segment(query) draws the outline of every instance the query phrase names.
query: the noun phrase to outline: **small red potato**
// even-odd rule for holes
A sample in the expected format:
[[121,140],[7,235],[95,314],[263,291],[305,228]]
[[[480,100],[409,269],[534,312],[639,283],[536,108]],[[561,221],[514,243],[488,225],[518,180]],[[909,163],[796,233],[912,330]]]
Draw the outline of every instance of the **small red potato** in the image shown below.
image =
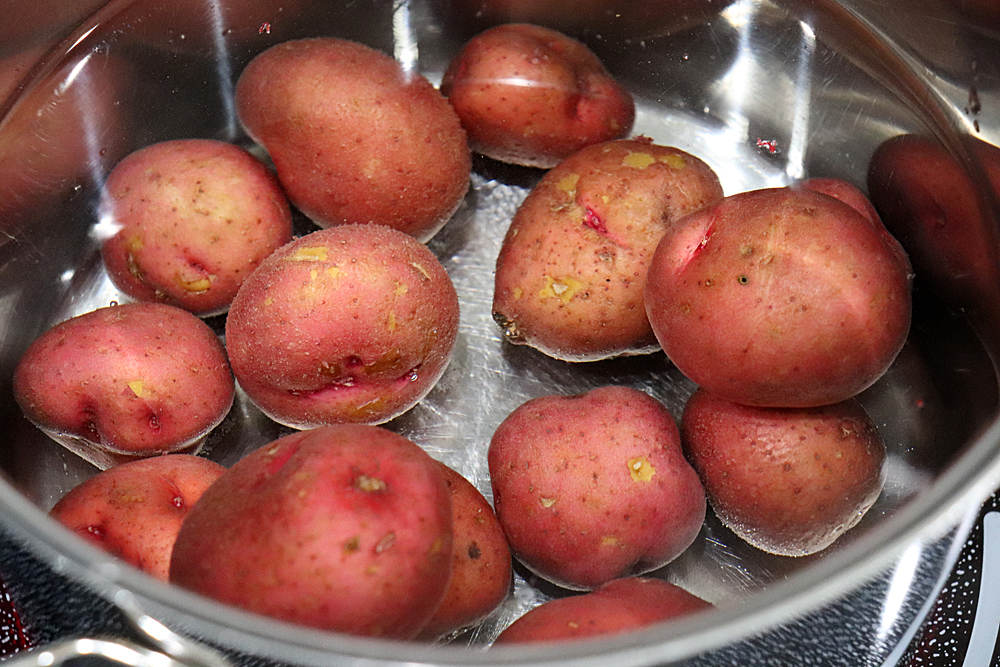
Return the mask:
[[946,292],[948,298],[972,305],[976,312],[990,312],[996,322],[995,284],[1000,278],[997,249],[1000,244],[988,202],[983,200],[982,190],[989,188],[994,196],[1000,195],[1000,148],[972,138],[969,147],[979,161],[986,183],[977,183],[970,173],[969,168],[937,141],[919,135],[900,135],[883,142],[872,155],[867,180],[872,202],[881,213],[886,226],[909,252],[922,281]]
[[453,514],[453,541],[452,572],[445,598],[435,614],[420,633],[421,638],[433,640],[478,623],[503,603],[511,591],[513,579],[512,559],[505,535],[490,504],[472,483],[456,471],[442,463],[441,467],[451,494]]
[[553,357],[571,361],[588,361],[623,355],[650,353],[659,347],[645,311],[644,292],[647,270],[660,237],[680,218],[723,198],[723,191],[715,172],[703,161],[679,149],[657,145],[646,139],[628,139],[593,145],[579,151],[548,172],[532,190],[517,211],[505,237],[496,264],[493,315],[509,343],[530,345]]
[[299,432],[275,440],[238,461],[209,488],[186,518],[176,539],[171,561],[170,582],[248,611],[320,629],[394,639],[412,639],[435,612],[444,597],[451,572],[452,516],[449,490],[437,462],[413,442],[386,429],[363,425],[340,425]]
[[577,396],[546,396],[530,400],[513,411],[497,428],[489,446],[488,460],[496,512],[515,557],[539,576],[568,589],[590,590],[616,578],[648,572],[669,563],[688,547],[699,533],[707,510],[705,496],[697,475],[682,454],[677,426],[668,411],[656,400],[635,388],[601,387]]
[[164,304],[141,302],[100,308],[59,323],[38,337],[28,348],[15,368],[13,393],[26,417],[52,438],[102,469],[136,458],[193,450],[227,414],[234,400],[234,383],[222,344],[206,323],[184,310]]
[[247,133],[268,151],[291,202],[321,227],[351,223],[388,225],[425,242],[451,218],[468,192],[472,158],[458,116],[442,95],[419,73],[407,71],[389,55],[357,43],[331,37],[287,41],[257,55],[240,74],[235,93],[238,116]]
[[72,489],[56,503],[49,515],[92,543],[134,566],[163,581],[167,581],[172,548],[182,522],[202,494],[225,470],[222,465],[201,457],[182,454],[173,454],[128,462],[100,472]]
[[135,300],[168,302],[202,317],[226,312],[244,278],[269,254],[292,239],[292,219],[290,207],[279,185],[259,160],[235,145],[210,139],[183,139],[158,143],[133,152],[115,166],[105,184],[101,215],[109,235],[101,244],[102,256],[111,279],[117,287]]
[[789,556],[805,556],[826,548],[861,519],[878,497],[884,485],[886,447],[865,410],[855,399],[817,408],[765,408],[739,405],[699,388],[686,404],[681,423],[684,450],[703,482],[711,506],[721,521],[743,539],[763,551]]
[[232,305],[226,321],[226,343],[235,377],[252,401],[272,419],[294,428],[309,428],[331,423],[383,423],[410,409],[430,391],[446,370],[457,338],[459,309],[456,291],[444,267],[426,246],[400,231],[377,225],[345,225],[311,232],[280,248],[265,260],[243,284]]
[[678,222],[663,236],[652,258],[646,286],[646,310],[657,339],[672,362],[692,381],[730,400],[750,405],[777,407],[811,407],[843,401],[873,384],[893,362],[908,334],[911,315],[911,272],[909,260],[899,244],[850,206],[830,196],[798,188],[775,188],[735,194]]
[[562,641],[622,633],[712,608],[712,604],[667,581],[648,577],[628,577],[611,581],[588,593],[550,600],[526,612],[505,629],[494,642],[494,646],[533,642]]
[[611,76],[599,59],[586,45],[556,31],[530,24],[505,24],[488,29],[469,40],[452,60],[443,76],[441,90],[455,109],[467,133],[470,149],[493,159],[526,166],[549,168],[586,145],[625,137],[631,131],[635,116],[635,106],[631,94]]

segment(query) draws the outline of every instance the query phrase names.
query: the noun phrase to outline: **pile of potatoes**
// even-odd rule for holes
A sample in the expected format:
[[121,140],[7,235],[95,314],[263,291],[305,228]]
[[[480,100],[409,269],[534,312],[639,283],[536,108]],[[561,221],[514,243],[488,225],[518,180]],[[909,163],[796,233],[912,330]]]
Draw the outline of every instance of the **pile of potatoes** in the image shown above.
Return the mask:
[[[861,191],[844,181],[818,178],[793,186],[725,195],[713,169],[695,155],[630,134],[636,111],[632,98],[584,45],[550,29],[505,23],[470,39],[448,67],[439,90],[380,51],[332,37],[297,40],[268,48],[248,64],[236,86],[236,107],[246,133],[267,152],[269,166],[236,146],[199,138],[149,146],[125,158],[108,177],[101,203],[102,254],[112,281],[132,302],[99,309],[57,325],[33,342],[15,372],[15,395],[28,419],[102,469],[55,504],[52,517],[153,576],[248,610],[325,630],[431,642],[477,623],[495,611],[511,594],[515,563],[572,594],[529,610],[498,637],[497,644],[561,639],[621,631],[713,606],[651,573],[674,560],[695,541],[709,509],[748,543],[779,555],[808,555],[826,547],[861,518],[883,489],[886,450],[856,397],[888,369],[906,339],[911,313],[909,259]],[[637,389],[608,385],[578,396],[542,396],[525,402],[497,426],[487,453],[493,504],[460,474],[383,425],[418,404],[441,378],[455,348],[461,299],[443,266],[424,244],[455,214],[469,188],[473,151],[492,159],[547,170],[515,213],[497,259],[492,313],[504,340],[572,364],[662,351],[697,386],[678,423],[661,403]],[[237,385],[269,418],[294,430],[226,468],[198,456],[198,445],[229,411]],[[293,239],[292,210],[311,218],[316,228]],[[224,345],[200,318],[226,313]]]

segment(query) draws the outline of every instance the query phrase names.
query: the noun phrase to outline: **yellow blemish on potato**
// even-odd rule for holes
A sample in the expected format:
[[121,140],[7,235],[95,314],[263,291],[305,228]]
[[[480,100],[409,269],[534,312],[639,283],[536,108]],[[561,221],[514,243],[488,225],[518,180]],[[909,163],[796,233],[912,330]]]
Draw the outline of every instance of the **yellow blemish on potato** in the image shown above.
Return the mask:
[[515,287],[513,291],[513,297],[515,300],[519,300],[522,298],[523,294],[523,289],[520,287]]
[[444,540],[443,536],[439,536],[433,543],[428,553],[432,556],[441,555],[444,551]]
[[141,237],[137,235],[132,235],[127,238],[126,247],[129,252],[141,250],[144,246]]
[[408,291],[408,286],[404,283],[397,283],[396,285],[395,292],[396,296],[400,296],[405,295]]
[[411,262],[411,265],[421,273],[426,280],[431,280],[431,276],[429,272],[420,264],[416,262]]
[[611,198],[607,195],[602,195],[601,198],[603,202],[603,203],[607,204],[610,202]]
[[306,246],[299,249],[287,258],[291,261],[326,261],[328,257],[328,248],[321,246]]
[[319,273],[316,269],[312,269],[310,272],[310,280],[315,281],[318,277]]
[[559,189],[571,195],[575,193],[580,178],[580,174],[572,173],[561,179],[556,185]]
[[144,384],[143,380],[139,379],[140,380],[133,380],[126,383],[136,397],[141,397],[143,393]]
[[382,480],[378,478],[363,474],[357,476],[354,481],[354,487],[360,491],[369,492],[375,492],[384,491],[387,487],[386,483]]
[[335,279],[340,277],[342,272],[340,268],[335,266],[327,268],[326,272],[330,277]]
[[396,329],[396,320],[394,312],[390,310],[388,318],[388,328],[390,332],[394,332]]
[[623,165],[629,167],[640,169],[645,169],[656,162],[654,156],[648,153],[641,152],[643,153],[630,152],[623,160]]
[[580,627],[578,622],[573,621],[569,621],[568,623],[567,621],[567,626],[572,629],[577,629]]
[[212,282],[212,277],[204,277],[191,281],[181,281],[181,284],[184,290],[190,293],[202,293],[206,292],[211,288]]
[[541,505],[546,508],[551,508],[558,500],[555,498],[540,497],[539,500]]
[[661,162],[675,169],[682,169],[686,168],[687,164],[683,156],[676,154],[672,154],[661,157]]
[[264,303],[265,306],[269,306],[273,304],[274,302],[274,298],[269,296],[265,298]]
[[629,460],[628,463],[629,472],[633,480],[637,481],[646,482],[650,481],[656,472],[654,467],[643,455]]
[[544,298],[559,298],[563,303],[567,303],[584,287],[584,283],[570,277],[555,279],[549,276],[545,276],[545,285],[539,292],[539,297]]
[[619,541],[617,537],[610,535],[606,536],[602,536],[601,541],[601,546],[616,546]]

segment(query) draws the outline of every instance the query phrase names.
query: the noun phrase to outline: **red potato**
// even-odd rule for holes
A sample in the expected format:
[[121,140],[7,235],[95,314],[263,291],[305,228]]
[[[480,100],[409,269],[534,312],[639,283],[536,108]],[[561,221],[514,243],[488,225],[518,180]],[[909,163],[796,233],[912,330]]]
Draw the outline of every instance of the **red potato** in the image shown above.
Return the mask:
[[133,299],[169,303],[204,317],[226,312],[242,281],[266,256],[292,239],[292,211],[276,180],[259,160],[235,145],[210,139],[183,139],[158,143],[133,152],[115,166],[105,184],[100,216],[109,233],[100,246],[104,263],[114,284]]
[[442,79],[441,90],[455,109],[467,133],[471,149],[490,158],[526,166],[550,168],[579,149],[592,144],[625,137],[631,130],[635,116],[635,105],[631,93],[613,78],[595,54],[584,44],[553,30],[530,24],[505,24],[484,31],[468,41],[450,63]]
[[59,323],[38,337],[19,360],[13,379],[14,396],[27,418],[52,438],[102,469],[133,459],[196,449],[205,436],[225,418],[234,400],[234,383],[222,344],[216,335],[202,320],[181,309],[162,304],[136,303],[100,308]]
[[547,173],[519,207],[505,237],[496,263],[493,315],[510,343],[530,345],[553,357],[571,361],[588,361],[622,355],[648,353],[659,348],[645,311],[644,292],[647,270],[659,239],[675,221],[724,197],[717,175],[705,162],[679,149],[657,145],[645,138],[605,142],[580,150]]
[[416,444],[388,430],[366,425],[339,425],[295,433],[272,442],[238,461],[209,488],[185,519],[173,548],[170,573],[171,583],[252,612],[312,627],[359,635],[399,639],[413,638],[432,616],[444,597],[451,572],[453,532],[450,493],[439,465]]
[[132,565],[163,581],[167,581],[172,548],[183,520],[202,494],[225,470],[221,464],[192,455],[174,454],[128,462],[101,472],[72,489],[56,503],[49,513],[52,517],[90,542]]
[[258,407],[276,421],[298,429],[333,423],[383,423],[410,409],[432,389],[447,368],[458,336],[459,299],[446,270],[428,248],[402,232],[379,225],[346,225],[311,232],[273,252],[243,284],[231,307],[226,324],[226,343],[236,380]]
[[855,399],[816,408],[763,408],[738,405],[699,388],[686,403],[681,425],[684,450],[699,474],[714,512],[726,526],[752,545],[768,552],[790,556],[806,556],[826,548],[857,523],[878,498],[884,484],[886,448],[876,428],[861,405]]
[[436,639],[478,623],[501,605],[511,592],[513,580],[512,559],[505,535],[490,504],[474,485],[459,473],[442,463],[441,467],[451,494],[453,513],[453,543],[452,572],[445,598],[435,614],[419,634],[424,639]]
[[661,622],[713,608],[712,604],[667,581],[646,577],[628,577],[611,581],[588,593],[550,600],[526,612],[505,629],[494,642],[494,646],[499,646],[533,642],[562,641],[617,634],[646,627]]
[[750,405],[777,407],[808,407],[840,402],[871,386],[893,362],[908,334],[912,308],[910,263],[901,246],[851,207],[834,198],[804,189],[776,188],[735,194],[680,221],[661,239],[651,263],[646,286],[646,310],[657,339],[672,362],[691,380],[727,399]]
[[854,185],[842,179],[829,177],[815,177],[800,182],[796,186],[829,195],[840,200],[849,205],[868,219],[878,228],[886,231],[877,211],[866,195]]
[[331,38],[293,40],[272,47],[254,58],[241,73],[235,90],[238,118],[249,135],[269,152],[281,181],[294,205],[322,227],[352,223],[389,225],[425,242],[453,216],[469,190],[471,159],[464,130],[448,101],[420,74],[405,71],[402,65],[386,54],[354,42]]
[[[969,148],[979,160],[984,183],[975,183],[967,166],[935,140],[917,135],[900,135],[883,142],[872,155],[867,179],[871,200],[881,214],[886,226],[907,249],[922,280],[944,291],[949,298],[973,307],[976,313],[989,313],[994,323],[999,317],[995,289],[1000,273],[997,249],[1000,245],[995,223],[989,210],[990,203],[983,200],[984,190],[991,189],[994,197],[1000,195],[1000,148],[971,138]],[[997,328],[991,323],[988,330]]]
[[546,396],[530,400],[511,413],[496,430],[489,445],[488,458],[496,512],[515,557],[541,577],[568,589],[593,589],[613,579],[647,572],[671,562],[696,539],[705,516],[707,502],[696,473],[683,457],[677,426],[669,413],[659,402],[638,390],[626,387],[602,387],[578,396]]
[[[53,214],[56,208],[82,184],[89,184],[95,172],[102,172],[107,161],[114,162],[127,153],[131,144],[130,123],[119,104],[134,79],[133,67],[119,56],[84,48],[78,57],[69,58],[54,71],[32,82],[6,114],[0,140],[0,246]],[[38,48],[0,60],[0,94],[15,95],[21,88],[35,61],[44,55],[44,49]]]

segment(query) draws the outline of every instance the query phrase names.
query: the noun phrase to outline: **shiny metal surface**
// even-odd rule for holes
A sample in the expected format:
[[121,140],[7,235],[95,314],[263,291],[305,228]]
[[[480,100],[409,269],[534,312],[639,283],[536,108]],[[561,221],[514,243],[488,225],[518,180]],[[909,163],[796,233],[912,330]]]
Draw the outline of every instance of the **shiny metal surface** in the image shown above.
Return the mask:
[[[490,664],[594,665],[715,664],[746,651],[779,660],[832,633],[824,616],[862,609],[858,642],[839,642],[846,661],[868,648],[867,664],[890,664],[949,566],[972,511],[1000,482],[1000,426],[995,424],[998,396],[993,359],[1000,287],[992,273],[957,291],[919,281],[913,334],[888,375],[861,397],[889,447],[888,481],[881,498],[862,523],[822,554],[797,560],[766,554],[745,545],[710,517],[694,546],[658,574],[715,603],[719,611],[631,635],[572,647],[483,651],[497,633],[523,611],[561,592],[520,572],[513,597],[489,619],[442,647],[371,641],[289,627],[232,610],[160,584],[87,547],[44,517],[55,500],[96,470],[24,422],[10,394],[10,377],[19,355],[35,336],[62,319],[123,298],[110,284],[97,255],[96,197],[103,178],[120,157],[143,144],[184,136],[211,136],[250,146],[235,120],[230,93],[241,66],[265,46],[298,36],[329,33],[381,47],[437,82],[449,58],[475,26],[455,22],[445,0],[322,2],[300,0],[278,15],[231,11],[237,3],[200,2],[192,22],[169,12],[169,2],[112,1],[49,52],[41,52],[15,95],[0,103],[0,367],[0,419],[5,426],[0,461],[8,483],[0,485],[1,522],[50,560],[53,568],[111,599],[122,587],[134,593],[143,610],[176,630],[231,650],[289,663],[321,665]],[[739,0],[666,34],[603,32],[601,22],[578,32],[638,98],[637,133],[696,154],[717,170],[727,194],[818,176],[838,176],[863,187],[871,154],[881,141],[903,132],[933,135],[981,180],[963,141],[977,130],[959,101],[962,77],[953,64],[965,42],[947,52],[951,70],[894,41],[898,34],[872,2]],[[419,406],[388,425],[464,474],[490,498],[485,452],[494,427],[515,407],[536,395],[579,392],[603,384],[629,384],[656,396],[678,417],[692,386],[662,355],[571,365],[504,344],[490,314],[493,266],[507,223],[539,173],[480,160],[476,162],[472,190],[454,219],[429,243],[457,284],[462,310],[459,342],[453,362],[439,384]],[[271,422],[241,396],[228,419],[208,440],[204,454],[228,465],[287,430]],[[980,239],[996,253],[995,203],[984,186]],[[975,118],[989,130],[988,110]],[[222,317],[208,322],[222,333]]]

